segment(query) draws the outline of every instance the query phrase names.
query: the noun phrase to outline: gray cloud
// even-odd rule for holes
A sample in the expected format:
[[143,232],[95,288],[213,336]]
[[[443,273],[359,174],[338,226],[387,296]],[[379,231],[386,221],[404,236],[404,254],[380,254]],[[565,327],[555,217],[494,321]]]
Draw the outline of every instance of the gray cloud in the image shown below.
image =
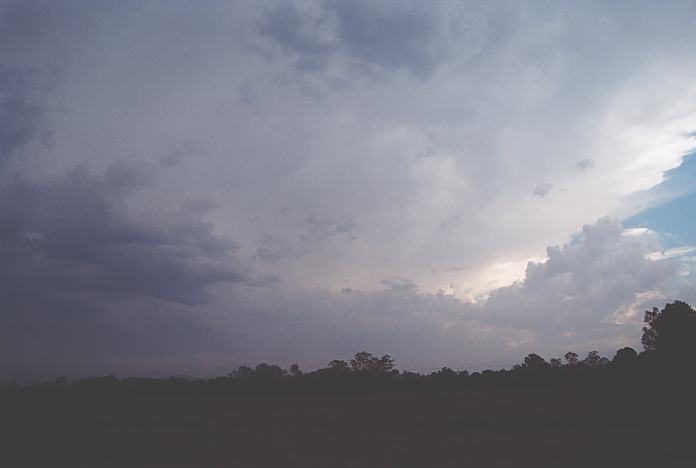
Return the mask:
[[545,197],[549,194],[553,187],[551,184],[545,182],[540,184],[536,187],[532,193],[532,195],[540,198],[544,198]]
[[160,157],[160,164],[166,168],[170,168],[176,166],[186,159],[191,158],[201,157],[205,155],[205,150],[204,145],[199,141],[190,139],[183,142],[182,144],[174,146],[170,151]]
[[440,223],[440,227],[444,230],[453,229],[458,227],[462,225],[464,222],[459,216],[450,216],[444,220]]
[[[399,367],[410,369],[427,369],[440,367],[446,363],[460,367],[482,360],[496,366],[511,358],[506,352],[504,341],[517,333],[492,335],[488,326],[477,321],[477,316],[472,307],[452,297],[416,292],[413,288],[370,291],[350,290],[337,293],[316,289],[285,288],[280,286],[268,291],[235,286],[229,292],[228,300],[235,304],[235,314],[210,312],[215,318],[216,329],[245,330],[235,336],[240,348],[235,360],[247,362],[274,361],[287,366],[294,359],[301,362],[305,368],[323,367],[332,358],[348,358],[358,350],[365,349],[375,352],[389,352],[396,356]],[[477,352],[487,342],[495,345],[483,356]],[[285,351],[280,354],[276,351],[280,348]]]
[[306,255],[309,251],[306,245],[296,242],[291,241],[276,235],[264,234],[258,243],[256,255],[261,261],[268,262],[273,262],[285,259],[296,259]]
[[126,197],[147,182],[147,174],[125,161],[119,161],[109,166],[103,175],[94,175],[84,166],[80,166],[60,177],[46,182],[33,182],[21,176],[2,189],[0,200],[0,256],[3,260],[1,270],[5,286],[21,284],[32,285],[40,291],[55,289],[71,291],[88,290],[118,295],[143,295],[176,302],[195,303],[204,300],[206,286],[221,281],[241,282],[248,279],[234,255],[236,243],[212,233],[212,225],[188,213],[147,213],[138,217],[128,210]]
[[306,218],[306,223],[304,232],[300,236],[305,243],[309,243],[320,240],[336,236],[348,236],[349,239],[354,239],[353,234],[357,228],[356,223],[353,219],[347,219],[340,222],[336,222],[326,219],[320,219],[313,215]]
[[[594,8],[579,3],[345,2],[326,1],[212,3],[203,8],[192,2],[121,3],[0,1],[1,112],[0,231],[1,366],[15,373],[53,369],[155,373],[160,369],[226,371],[237,362],[297,360],[305,367],[324,365],[326,357],[344,357],[362,348],[396,354],[400,365],[416,368],[514,363],[525,352],[553,353],[565,347],[608,349],[637,335],[634,312],[674,290],[690,298],[686,261],[644,259],[655,238],[622,235],[617,223],[590,225],[581,242],[550,249],[548,262],[524,265],[613,207],[626,211],[627,195],[657,184],[693,143],[696,71],[692,58],[696,37],[686,18],[694,17],[694,3],[676,1],[668,10],[652,2],[613,3]],[[641,206],[692,186],[675,177],[662,191],[644,190]],[[529,181],[547,180],[562,188],[540,202],[530,195]],[[50,150],[37,143],[46,129],[52,133]],[[582,170],[588,154],[601,170]],[[77,167],[87,156],[92,170]]]
[[256,258],[264,262],[276,262],[282,260],[288,260],[299,259],[311,253],[313,248],[320,244],[337,238],[349,242],[357,240],[357,225],[353,219],[347,219],[341,222],[335,222],[328,219],[320,219],[312,214],[299,223],[301,228],[296,236],[285,236],[267,233],[263,234],[257,243]]
[[294,57],[294,66],[301,71],[318,71],[327,72],[338,60],[347,59],[355,71],[368,72],[405,70],[417,77],[426,77],[435,71],[437,67],[456,56],[459,60],[468,58],[479,52],[485,43],[486,26],[484,18],[462,9],[442,12],[436,5],[425,5],[419,2],[379,2],[359,1],[355,2],[325,1],[308,8],[294,3],[286,3],[268,8],[257,26],[259,32]]
[[595,168],[596,164],[594,160],[589,158],[585,158],[585,159],[579,161],[575,164],[575,168],[581,171],[587,171],[591,170]]
[[[182,211],[138,212],[129,203],[131,196],[151,182],[152,172],[136,162],[116,161],[101,174],[94,174],[83,165],[51,180],[33,181],[20,174],[0,189],[0,303],[0,338],[1,346],[0,374],[17,378],[34,378],[71,372],[79,376],[107,369],[145,373],[175,372],[183,361],[191,361],[198,349],[230,348],[214,330],[196,323],[184,306],[201,305],[210,301],[209,287],[217,283],[244,283],[254,287],[270,284],[268,279],[251,276],[248,265],[236,255],[237,245],[229,239],[216,235],[211,224],[203,220],[193,206]],[[149,359],[154,359],[162,368],[149,367]]]
[[47,110],[46,100],[50,87],[43,75],[37,71],[19,71],[4,67],[0,64],[0,162],[13,156],[25,145],[41,133],[46,116]]
[[387,278],[380,281],[381,284],[395,291],[406,291],[415,290],[418,288],[417,284],[410,279],[398,276],[392,276]]
[[340,46],[334,37],[321,37],[331,32],[326,30],[329,20],[325,15],[320,14],[313,18],[310,12],[302,9],[292,3],[277,4],[266,11],[263,19],[259,22],[258,29],[260,34],[267,37],[284,49],[297,55],[297,67],[303,69],[313,69],[324,68],[328,55],[339,50]]
[[[172,304],[154,300],[122,300],[107,303],[100,294],[79,294],[74,291],[38,291],[33,286],[15,290],[10,294],[5,290],[0,295],[6,306],[0,316],[0,374],[3,379],[18,379],[22,381],[43,380],[61,375],[80,377],[114,373],[121,375],[169,375],[181,373],[182,369],[198,370],[200,353],[224,353],[227,357],[234,354],[233,335],[219,333],[213,328],[199,323],[191,312],[178,309]],[[231,367],[229,359],[223,369]]]

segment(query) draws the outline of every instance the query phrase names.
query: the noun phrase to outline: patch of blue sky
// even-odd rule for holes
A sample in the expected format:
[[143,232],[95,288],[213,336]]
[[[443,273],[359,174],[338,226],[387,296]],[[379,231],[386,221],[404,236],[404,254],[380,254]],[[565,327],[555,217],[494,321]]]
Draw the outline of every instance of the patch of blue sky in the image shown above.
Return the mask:
[[692,153],[684,157],[680,166],[665,173],[665,180],[656,186],[640,194],[653,202],[650,207],[624,220],[624,228],[648,228],[660,233],[665,248],[687,245],[696,245],[696,153]]
[[572,236],[570,238],[570,239],[568,243],[570,246],[575,246],[573,247],[580,245],[583,239],[583,235],[582,231],[578,231],[570,235]]

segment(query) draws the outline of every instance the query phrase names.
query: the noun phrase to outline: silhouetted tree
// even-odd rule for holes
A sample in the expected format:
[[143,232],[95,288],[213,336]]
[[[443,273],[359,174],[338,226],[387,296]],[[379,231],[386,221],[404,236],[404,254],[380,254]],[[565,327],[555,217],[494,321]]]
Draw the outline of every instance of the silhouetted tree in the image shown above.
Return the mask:
[[350,360],[351,367],[351,371],[357,373],[385,374],[390,373],[394,368],[394,360],[390,355],[386,354],[379,358],[365,351],[356,353],[355,358]]
[[244,366],[239,366],[237,370],[233,371],[229,376],[238,379],[249,379],[254,377],[255,373],[254,369],[248,366],[242,365]]
[[637,359],[638,354],[633,348],[627,347],[618,350],[615,355],[612,362],[617,365],[628,365],[634,363]]
[[298,377],[303,375],[303,373],[300,369],[298,364],[295,363],[290,366],[289,370],[289,374],[294,377]]
[[557,358],[554,358],[550,359],[550,366],[553,368],[557,368],[561,367],[562,363],[561,364],[561,359]]
[[696,355],[696,311],[686,303],[681,301],[666,304],[665,308],[661,311],[654,307],[652,311],[646,311],[644,319],[646,325],[643,329],[642,343],[646,351],[656,351],[671,360],[681,361],[694,359]]
[[266,363],[262,363],[257,365],[254,371],[254,375],[257,379],[268,382],[271,381],[277,381],[281,380],[283,376],[287,374],[287,371],[276,365],[270,365]]
[[363,352],[356,353],[354,359],[351,359],[350,363],[351,367],[351,371],[356,372],[365,372],[371,370],[374,365],[376,358],[372,354],[365,351],[361,351]]
[[570,351],[564,355],[565,360],[568,365],[576,365],[578,362],[578,354],[574,352]]
[[445,366],[439,370],[431,373],[430,376],[435,377],[442,379],[446,379],[453,378],[457,376],[457,374],[454,370],[450,368]]
[[333,360],[328,364],[328,368],[334,371],[335,372],[346,373],[346,374],[350,372],[350,368],[347,362],[343,360]]
[[396,370],[394,368],[395,366],[395,361],[389,354],[385,354],[378,360],[377,371],[383,373],[392,373]]
[[546,368],[550,366],[542,357],[535,353],[531,353],[524,358],[524,366],[527,368],[537,370]]
[[586,357],[583,361],[583,364],[588,366],[595,367],[601,364],[600,363],[601,358],[598,352],[596,351],[590,351]]

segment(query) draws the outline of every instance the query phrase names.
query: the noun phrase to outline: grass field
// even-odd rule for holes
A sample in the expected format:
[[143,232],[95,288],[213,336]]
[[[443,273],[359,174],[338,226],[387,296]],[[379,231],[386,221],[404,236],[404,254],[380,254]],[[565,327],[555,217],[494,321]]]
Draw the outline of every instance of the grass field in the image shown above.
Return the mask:
[[356,396],[229,397],[225,398],[105,400],[16,399],[2,402],[3,453],[0,463],[3,467],[354,467],[658,467],[696,467],[696,425],[679,406],[646,390],[583,388],[548,388],[544,389],[519,389],[475,390],[453,394],[427,394]]

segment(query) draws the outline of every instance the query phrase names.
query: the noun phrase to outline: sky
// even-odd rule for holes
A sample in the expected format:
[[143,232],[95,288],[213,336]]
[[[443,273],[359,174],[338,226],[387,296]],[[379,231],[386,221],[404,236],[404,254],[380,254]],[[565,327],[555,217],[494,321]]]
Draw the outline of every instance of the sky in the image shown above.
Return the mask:
[[667,8],[655,2],[276,1],[0,1],[0,381],[95,375],[219,375],[243,365],[267,362],[313,369],[363,350],[394,355],[399,368],[425,372],[445,366],[473,370],[512,366],[532,351],[548,358],[596,350],[609,357],[623,345],[639,349],[643,311],[677,298],[695,303],[696,227],[696,71],[696,3],[674,1]]

